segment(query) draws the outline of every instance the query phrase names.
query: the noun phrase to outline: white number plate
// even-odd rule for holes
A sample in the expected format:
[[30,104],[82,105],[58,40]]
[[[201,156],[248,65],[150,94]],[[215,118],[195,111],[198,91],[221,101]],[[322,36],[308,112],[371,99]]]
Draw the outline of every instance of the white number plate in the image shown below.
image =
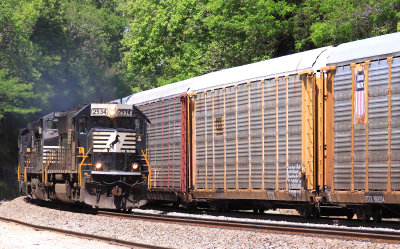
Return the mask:
[[108,116],[108,109],[104,108],[92,108],[91,111],[91,116]]
[[124,117],[132,117],[132,109],[118,109],[117,114],[117,116]]

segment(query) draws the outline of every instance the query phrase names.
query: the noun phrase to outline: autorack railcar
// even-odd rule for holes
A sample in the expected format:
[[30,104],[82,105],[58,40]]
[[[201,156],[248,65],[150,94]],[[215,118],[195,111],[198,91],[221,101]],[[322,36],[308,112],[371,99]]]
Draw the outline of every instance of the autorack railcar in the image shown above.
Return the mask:
[[399,216],[400,198],[399,193],[400,152],[398,132],[400,109],[399,103],[398,70],[400,51],[400,32],[340,45],[336,47],[326,47],[212,73],[135,94],[127,98],[127,103],[137,105],[152,121],[149,132],[150,163],[152,167],[152,180],[149,187],[149,200],[174,202],[189,205],[206,205],[221,209],[253,209],[261,211],[272,208],[294,208],[307,217],[312,216],[342,214],[351,218],[355,212],[360,219],[368,220],[371,216],[378,221],[383,216]]

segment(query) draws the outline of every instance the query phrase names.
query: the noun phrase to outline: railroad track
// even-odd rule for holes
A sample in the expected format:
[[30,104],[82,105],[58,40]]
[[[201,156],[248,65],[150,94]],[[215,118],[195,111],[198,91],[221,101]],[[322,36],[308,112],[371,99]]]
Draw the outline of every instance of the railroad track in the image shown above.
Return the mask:
[[87,234],[73,231],[65,230],[52,227],[36,225],[28,223],[13,219],[6,218],[0,216],[0,220],[3,221],[17,224],[36,229],[38,230],[54,232],[61,234],[80,238],[85,239],[91,239],[100,241],[115,245],[124,246],[132,248],[143,248],[160,249],[164,249],[167,247],[163,247],[146,244],[122,240],[101,236],[91,234]]
[[149,214],[133,213],[131,214],[117,213],[109,211],[99,210],[97,214],[103,216],[116,217],[120,218],[133,219],[147,220],[161,222],[180,224],[184,224],[233,229],[254,230],[268,232],[272,232],[294,234],[304,235],[323,236],[336,237],[341,238],[366,240],[390,242],[400,242],[400,232],[392,232],[379,230],[377,231],[366,230],[354,228],[326,227],[317,226],[313,227],[300,224],[283,224],[273,223],[269,224],[252,222],[232,221],[224,221],[209,219],[204,219],[189,217],[169,216],[154,214]]

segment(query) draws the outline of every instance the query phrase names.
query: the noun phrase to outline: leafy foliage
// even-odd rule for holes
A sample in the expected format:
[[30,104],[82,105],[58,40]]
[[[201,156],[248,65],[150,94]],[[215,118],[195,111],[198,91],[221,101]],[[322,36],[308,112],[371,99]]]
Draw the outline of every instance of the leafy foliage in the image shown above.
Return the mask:
[[309,0],[301,4],[293,23],[298,27],[294,32],[294,36],[296,40],[296,49],[301,50],[329,45],[337,45],[342,43],[398,31],[397,27],[400,20],[400,1],[396,0],[382,0],[360,1],[342,0],[338,1],[330,0],[323,1]]
[[39,110],[31,107],[24,107],[29,99],[33,97],[32,94],[32,84],[20,83],[18,78],[10,77],[6,69],[0,69],[0,99],[2,100],[0,103],[0,118],[3,118],[5,112],[8,112],[24,114],[31,113]]
[[291,21],[296,5],[282,1],[262,0],[240,1],[231,0],[227,1],[220,0],[212,1],[187,0],[183,1],[169,0],[164,1],[152,0],[132,0],[125,3],[121,8],[126,18],[130,20],[127,32],[122,42],[127,50],[124,54],[123,62],[125,76],[135,83],[136,90],[150,88],[224,68],[236,66],[293,52],[293,41],[290,35],[292,28]]

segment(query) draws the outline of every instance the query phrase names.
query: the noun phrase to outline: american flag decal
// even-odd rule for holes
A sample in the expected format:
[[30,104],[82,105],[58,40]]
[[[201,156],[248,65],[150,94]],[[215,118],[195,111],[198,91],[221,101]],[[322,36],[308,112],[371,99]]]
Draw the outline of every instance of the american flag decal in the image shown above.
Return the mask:
[[[358,119],[362,119],[365,113],[365,99],[364,82],[364,78],[365,76],[363,67],[359,70],[355,70],[356,87],[355,96],[355,112],[356,116]],[[361,121],[362,123],[362,120],[358,120],[359,122]]]

